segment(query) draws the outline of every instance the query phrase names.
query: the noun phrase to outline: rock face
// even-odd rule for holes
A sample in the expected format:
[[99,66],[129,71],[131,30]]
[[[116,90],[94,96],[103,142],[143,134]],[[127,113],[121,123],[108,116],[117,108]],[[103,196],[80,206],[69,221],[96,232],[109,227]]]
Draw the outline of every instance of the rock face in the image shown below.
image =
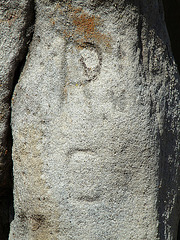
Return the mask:
[[36,0],[35,4],[36,16],[34,33],[25,65],[13,95],[12,106],[12,119],[14,182],[14,196],[15,218],[11,225],[10,240],[42,240],[46,239],[69,240],[92,240],[107,239],[115,240],[176,239],[179,219],[178,192],[178,165],[178,107],[179,101],[178,84],[179,76],[172,57],[162,11],[159,1],[94,1],[86,0],[58,1]]
[[28,40],[29,41],[31,37],[31,29],[33,17],[34,14],[32,10],[32,1],[21,1],[15,0],[11,1],[1,0],[0,3],[0,235],[2,240],[7,239],[8,235],[9,227],[9,208],[12,203],[12,164],[11,155],[12,141],[10,123],[10,109],[13,86],[13,82],[15,82],[18,76],[19,68],[21,67],[21,63],[27,51]]

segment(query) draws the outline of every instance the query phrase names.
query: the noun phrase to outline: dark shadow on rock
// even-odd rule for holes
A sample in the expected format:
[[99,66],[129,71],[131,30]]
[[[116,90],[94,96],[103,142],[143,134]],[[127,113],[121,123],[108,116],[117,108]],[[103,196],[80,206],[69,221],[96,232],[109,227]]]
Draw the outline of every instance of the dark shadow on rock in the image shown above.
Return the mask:
[[164,9],[165,13],[165,19],[170,39],[172,51],[179,71],[180,73],[180,1],[178,0],[170,0],[172,1],[167,0],[163,0]]
[[[0,176],[0,240],[8,240],[10,228],[10,224],[14,217],[13,196],[13,171],[12,150],[13,140],[12,136],[11,125],[11,112],[9,112],[9,118],[7,121],[7,125],[9,126],[3,136],[3,149],[7,149],[4,154],[3,159],[3,171]],[[12,63],[12,69],[9,73],[8,79],[9,89],[11,89],[11,94],[4,99],[5,102],[9,104],[9,108],[11,105],[11,101],[13,93],[15,87],[18,82],[19,78],[24,66],[28,52],[28,48],[33,36],[33,32],[34,28],[33,28],[35,21],[34,0],[30,0],[26,7],[27,12],[26,12],[24,28],[20,31],[24,40],[22,47]]]

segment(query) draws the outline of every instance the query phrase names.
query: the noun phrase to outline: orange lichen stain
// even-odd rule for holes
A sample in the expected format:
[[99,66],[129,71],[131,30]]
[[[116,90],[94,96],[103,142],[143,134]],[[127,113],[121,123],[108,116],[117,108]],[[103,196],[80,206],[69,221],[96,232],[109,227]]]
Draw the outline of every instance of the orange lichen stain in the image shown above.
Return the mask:
[[51,19],[52,24],[55,25],[55,20]]
[[90,16],[81,9],[74,9],[73,13],[72,14],[72,22],[75,29],[73,33],[74,36],[79,44],[83,44],[83,42],[93,42],[97,44],[103,43],[106,47],[110,47],[110,37],[106,36],[106,35],[99,32],[98,27],[101,23],[100,18],[95,16],[94,15]]
[[[65,28],[61,33],[64,37],[67,40],[71,39],[71,41],[77,42],[77,46],[83,46],[83,43],[88,42],[104,46],[107,48],[111,48],[111,39],[110,35],[107,35],[100,32],[99,27],[102,27],[103,20],[98,16],[92,15],[90,15],[84,11],[81,7],[76,8],[74,7],[68,2],[64,8],[58,4],[56,5],[55,10],[59,10],[57,11],[66,18],[67,16],[67,26],[64,26]],[[58,24],[58,21],[54,20],[50,22],[54,25]]]
[[71,36],[69,32],[66,30],[64,30],[63,32],[63,36],[66,37],[64,38],[68,40]]
[[91,16],[93,17],[86,15],[88,14],[83,14],[78,17],[76,15],[73,19],[73,23],[76,27],[75,31],[76,33],[84,36],[85,40],[92,39],[90,38],[95,38],[96,33],[97,35],[96,27],[97,23],[95,18],[95,16]]
[[11,100],[12,104],[14,104],[14,98],[13,96]]
[[81,13],[82,12],[82,8],[81,7],[73,9],[73,14]]

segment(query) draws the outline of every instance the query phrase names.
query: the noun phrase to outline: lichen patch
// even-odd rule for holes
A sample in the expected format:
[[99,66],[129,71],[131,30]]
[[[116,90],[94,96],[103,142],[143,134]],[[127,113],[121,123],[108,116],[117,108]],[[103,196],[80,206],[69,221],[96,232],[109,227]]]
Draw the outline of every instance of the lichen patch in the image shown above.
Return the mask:
[[50,19],[50,21],[52,25],[55,29],[60,31],[61,35],[68,41],[76,43],[76,46],[79,47],[83,46],[84,43],[90,43],[98,45],[101,45],[102,47],[109,48],[111,47],[111,39],[110,34],[106,34],[102,33],[100,29],[104,28],[103,27],[103,21],[99,16],[91,15],[81,8],[76,8],[71,5],[72,4],[67,4],[64,6],[59,5],[61,4],[57,4],[55,8],[56,15],[55,19],[54,17]]

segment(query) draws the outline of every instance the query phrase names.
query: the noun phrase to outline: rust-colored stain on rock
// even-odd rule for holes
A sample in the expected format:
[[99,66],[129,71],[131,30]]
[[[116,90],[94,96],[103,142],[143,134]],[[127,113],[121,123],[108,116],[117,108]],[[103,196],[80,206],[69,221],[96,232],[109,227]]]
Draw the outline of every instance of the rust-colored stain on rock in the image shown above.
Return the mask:
[[[83,43],[87,42],[96,44],[101,45],[107,48],[111,47],[110,41],[111,43],[111,38],[110,36],[100,32],[99,28],[103,26],[103,21],[99,16],[91,15],[90,15],[84,11],[81,7],[77,8],[73,8],[71,4],[67,4],[65,10],[59,5],[56,6],[56,10],[58,8],[61,15],[65,14],[67,21],[69,25],[64,27],[63,33],[62,33],[66,40],[70,39],[75,42],[80,46],[84,44]],[[56,20],[55,22],[53,19],[53,25],[55,25]]]
[[98,27],[101,23],[100,17],[97,17],[93,15],[91,16],[86,13],[81,9],[74,9],[71,16],[72,18],[72,22],[75,29],[73,33],[74,37],[77,38],[77,42],[80,44],[82,44],[84,42],[93,42],[97,44],[103,43],[106,47],[110,47],[110,38],[106,36],[106,35],[99,32]]
[[95,38],[96,28],[96,20],[94,16],[91,17],[86,14],[83,14],[79,17],[75,16],[73,19],[73,23],[76,27],[76,32],[85,36],[84,37],[87,41],[90,38]]

